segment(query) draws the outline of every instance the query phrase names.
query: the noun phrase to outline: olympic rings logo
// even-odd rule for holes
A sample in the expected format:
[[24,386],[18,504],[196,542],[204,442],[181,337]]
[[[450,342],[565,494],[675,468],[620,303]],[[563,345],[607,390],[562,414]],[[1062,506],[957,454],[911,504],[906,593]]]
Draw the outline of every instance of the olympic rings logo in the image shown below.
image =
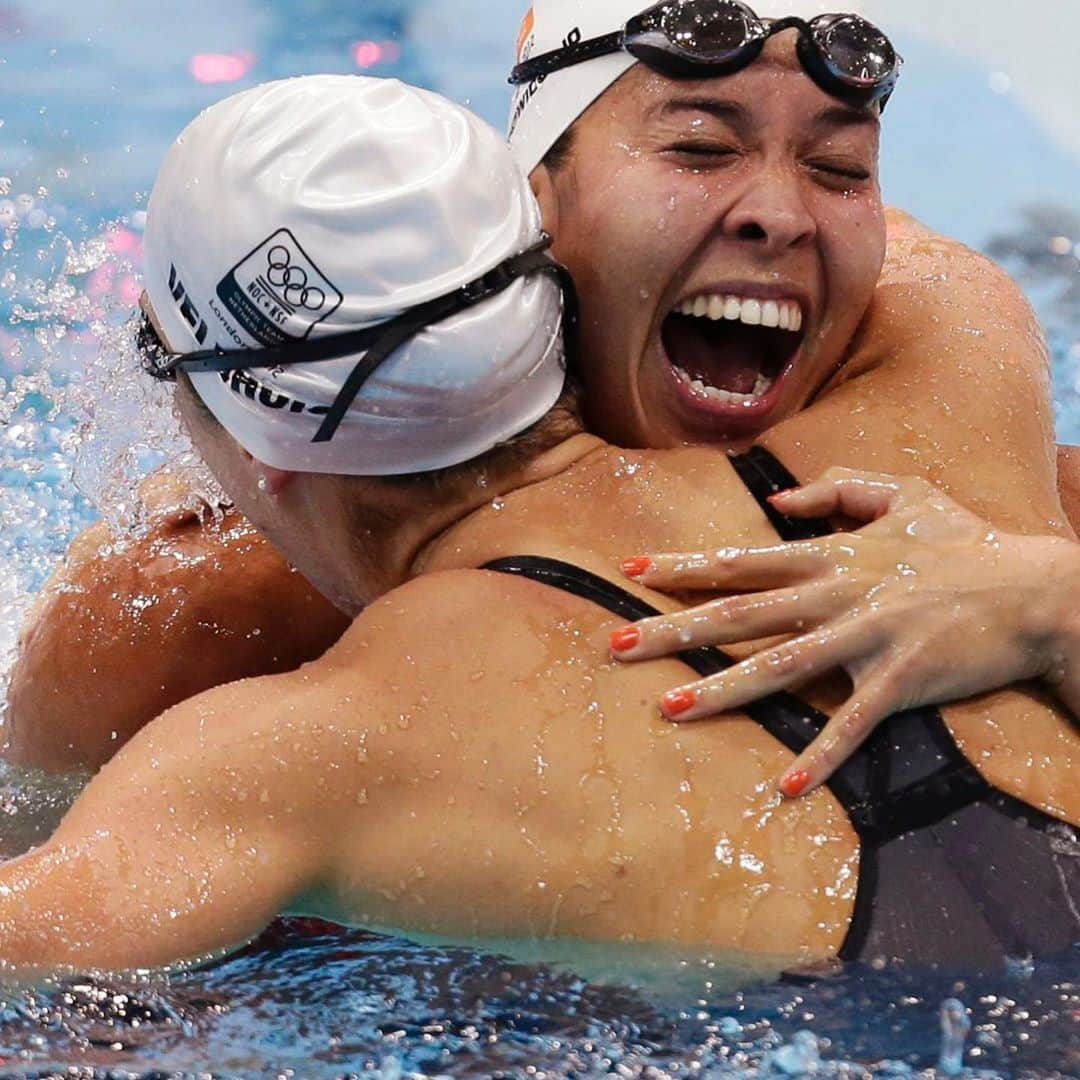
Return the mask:
[[291,253],[286,247],[279,245],[272,248],[267,255],[268,268],[266,276],[270,284],[282,290],[285,301],[293,307],[315,312],[322,309],[327,299],[325,291],[317,286],[309,285],[308,273],[302,267],[291,265]]

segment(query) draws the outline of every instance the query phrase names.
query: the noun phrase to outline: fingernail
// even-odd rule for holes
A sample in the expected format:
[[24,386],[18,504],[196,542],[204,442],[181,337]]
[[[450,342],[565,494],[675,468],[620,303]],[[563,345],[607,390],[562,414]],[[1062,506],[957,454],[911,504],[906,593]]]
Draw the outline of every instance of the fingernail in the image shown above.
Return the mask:
[[610,641],[612,651],[618,653],[627,652],[637,647],[641,640],[641,633],[636,627],[627,627],[612,632]]
[[804,769],[785,776],[780,785],[780,789],[785,796],[792,799],[796,798],[803,794],[810,783],[810,775]]
[[642,556],[626,560],[621,565],[622,574],[632,579],[640,578],[652,568],[653,564],[651,558]]
[[670,692],[664,695],[661,701],[661,709],[669,719],[677,717],[686,713],[696,705],[698,700],[698,695],[695,691],[683,689]]
[[776,493],[767,497],[767,501],[770,503],[774,503],[775,501],[783,499],[801,490],[797,487]]

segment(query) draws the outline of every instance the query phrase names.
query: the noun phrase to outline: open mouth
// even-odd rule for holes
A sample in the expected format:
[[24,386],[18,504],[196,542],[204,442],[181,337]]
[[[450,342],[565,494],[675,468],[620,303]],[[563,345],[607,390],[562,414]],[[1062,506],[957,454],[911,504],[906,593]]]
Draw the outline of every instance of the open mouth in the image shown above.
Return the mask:
[[802,342],[804,315],[802,302],[794,299],[760,299],[728,294],[709,294],[695,296],[680,303],[665,320],[662,331],[663,344],[678,380],[693,397],[716,407],[750,409],[764,401],[792,362]]

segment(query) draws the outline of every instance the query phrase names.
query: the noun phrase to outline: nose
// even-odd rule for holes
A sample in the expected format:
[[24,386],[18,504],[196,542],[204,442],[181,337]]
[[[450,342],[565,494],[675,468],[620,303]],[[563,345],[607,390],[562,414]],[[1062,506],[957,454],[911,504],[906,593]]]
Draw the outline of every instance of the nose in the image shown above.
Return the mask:
[[751,242],[770,254],[779,254],[787,249],[808,243],[817,234],[817,222],[807,207],[798,177],[790,168],[774,166],[754,171],[730,208],[724,220],[724,231],[729,237]]

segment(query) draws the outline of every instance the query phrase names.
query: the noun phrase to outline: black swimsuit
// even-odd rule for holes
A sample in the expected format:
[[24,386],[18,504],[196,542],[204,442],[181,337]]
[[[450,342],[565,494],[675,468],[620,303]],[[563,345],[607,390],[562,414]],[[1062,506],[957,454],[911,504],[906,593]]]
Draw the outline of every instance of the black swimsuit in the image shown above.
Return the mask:
[[[848,815],[860,841],[860,868],[855,910],[840,958],[850,960],[882,957],[929,963],[997,963],[1006,958],[1055,953],[1080,941],[1080,837],[1068,826],[992,787],[962,755],[937,709],[923,708],[891,718],[835,773],[828,786]],[[620,587],[577,567],[554,560],[526,556],[498,560],[484,569],[525,577],[586,599],[631,622],[660,612]],[[757,447],[731,463],[784,541],[832,534],[830,523],[784,518],[765,499],[798,483],[769,452]],[[796,754],[807,748],[829,718],[785,692],[740,709]],[[684,662],[703,678],[726,670],[735,662],[717,648],[701,648],[679,654]]]

